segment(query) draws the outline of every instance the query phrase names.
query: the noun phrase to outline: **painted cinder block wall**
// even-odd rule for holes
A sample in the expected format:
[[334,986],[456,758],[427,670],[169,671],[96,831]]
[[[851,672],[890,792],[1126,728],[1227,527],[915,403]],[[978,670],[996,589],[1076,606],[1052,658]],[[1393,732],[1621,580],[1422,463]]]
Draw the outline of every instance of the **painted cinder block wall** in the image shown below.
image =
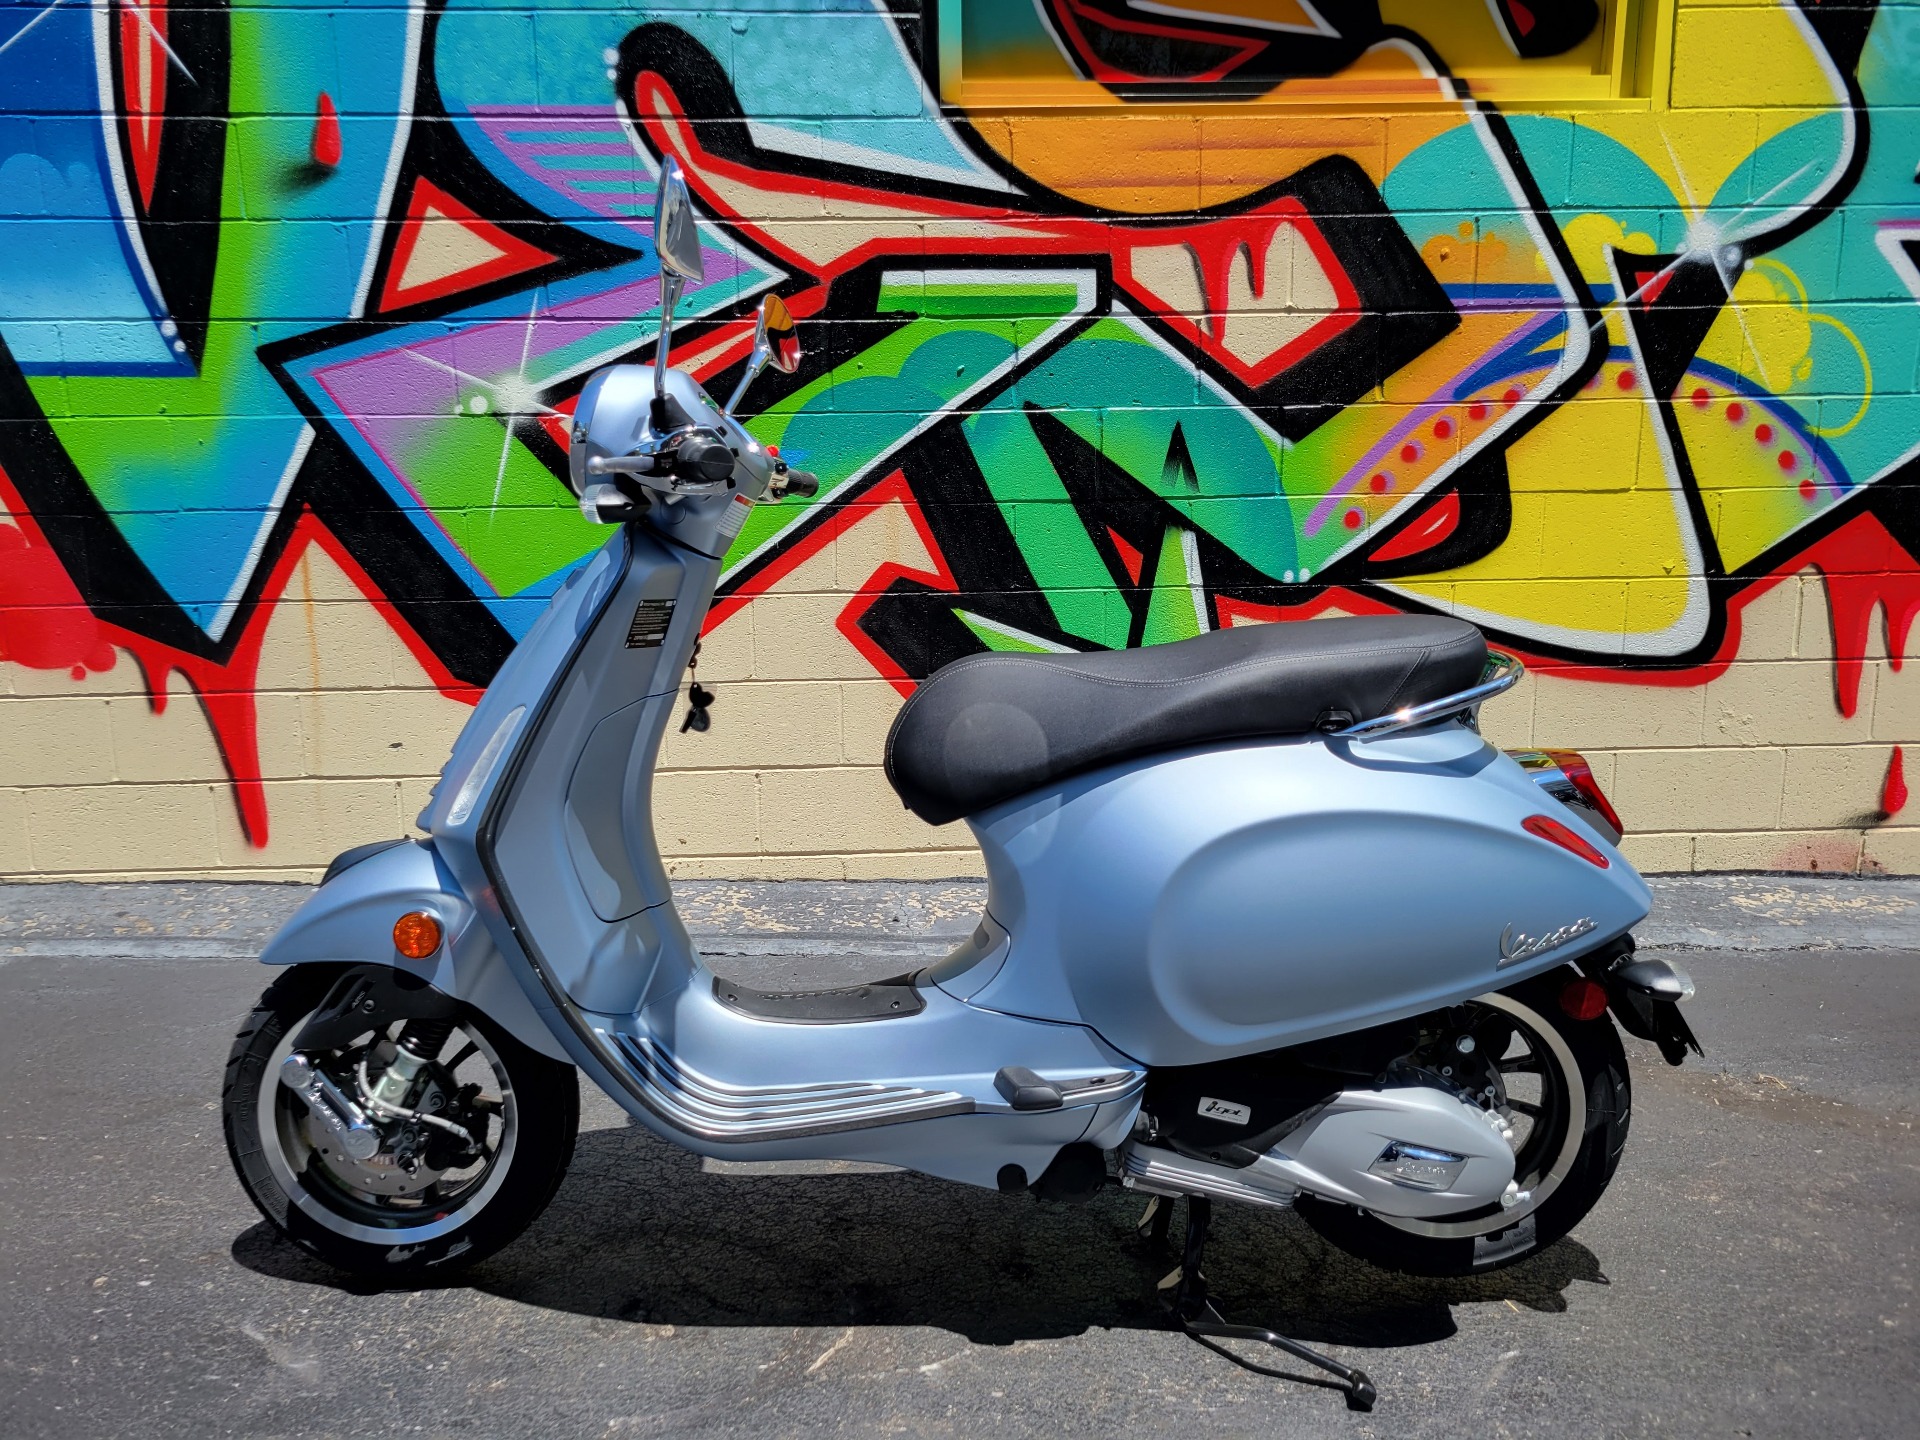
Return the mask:
[[1460,613],[1530,661],[1529,681],[1483,716],[1498,741],[1583,748],[1633,831],[1627,849],[1647,869],[1920,870],[1902,751],[1920,742],[1920,667],[1907,664],[1920,580],[1920,5],[1686,0],[894,0],[435,0],[324,8],[252,0],[6,0],[0,28],[0,877],[309,877],[343,846],[406,831],[470,702],[562,576],[600,541],[559,482],[568,407],[595,365],[652,355],[658,287],[647,218],[656,156],[677,154],[697,191],[709,253],[672,359],[727,393],[759,293],[777,289],[802,318],[807,361],[748,395],[755,430],[827,481],[817,501],[758,510],[732,555],[699,664],[719,696],[710,733],[672,736],[659,789],[661,846],[684,876],[927,877],[973,870],[963,827],[928,829],[899,808],[878,767],[886,725],[917,677],[965,652],[1150,644],[1220,626],[1405,608]]

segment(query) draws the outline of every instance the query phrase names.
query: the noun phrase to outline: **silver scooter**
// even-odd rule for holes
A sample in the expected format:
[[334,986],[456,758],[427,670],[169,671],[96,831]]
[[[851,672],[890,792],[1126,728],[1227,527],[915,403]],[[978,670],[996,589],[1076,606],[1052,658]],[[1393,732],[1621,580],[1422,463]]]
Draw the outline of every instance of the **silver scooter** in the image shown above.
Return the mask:
[[[714,976],[678,918],[651,824],[651,777],[730,542],[754,504],[814,493],[818,482],[757,442],[730,413],[765,365],[798,366],[793,321],[776,297],[762,303],[751,363],[726,406],[666,363],[674,304],[701,257],[684,179],[666,162],[656,213],[664,309],[655,364],[602,369],[581,393],[571,437],[571,480],[587,520],[613,527],[502,667],[458,739],[414,838],[347,851],[261,957],[284,969],[235,1041],[224,1090],[224,1132],[245,1189],[274,1226],[335,1266],[399,1279],[476,1260],[516,1238],[555,1194],[574,1148],[580,1070],[655,1134],[707,1157],[877,1161],[976,1186],[1076,1203],[1121,1186],[1150,1200],[1144,1231],[1165,1245],[1174,1201],[1186,1200],[1185,1244],[1164,1298],[1190,1334],[1263,1340],[1331,1371],[1357,1405],[1373,1399],[1366,1376],[1262,1328],[1226,1325],[1208,1303],[1200,1266],[1213,1201],[1292,1208],[1335,1245],[1377,1264],[1423,1275],[1460,1275],[1510,1263],[1567,1233],[1604,1192],[1628,1132],[1628,1076],[1614,1020],[1678,1062],[1694,1041],[1677,1007],[1693,986],[1669,964],[1635,957],[1629,932],[1649,911],[1648,889],[1616,848],[1620,826],[1586,766],[1573,752],[1501,753],[1477,733],[1476,709],[1522,676],[1468,624],[1436,616],[1341,619],[1237,628],[1133,652],[970,656],[930,676],[898,713],[885,770],[909,809],[932,823],[965,818],[983,850],[990,886],[976,929],[948,958],[921,971],[835,990],[773,993]],[[696,684],[687,724],[703,729],[711,694]]]

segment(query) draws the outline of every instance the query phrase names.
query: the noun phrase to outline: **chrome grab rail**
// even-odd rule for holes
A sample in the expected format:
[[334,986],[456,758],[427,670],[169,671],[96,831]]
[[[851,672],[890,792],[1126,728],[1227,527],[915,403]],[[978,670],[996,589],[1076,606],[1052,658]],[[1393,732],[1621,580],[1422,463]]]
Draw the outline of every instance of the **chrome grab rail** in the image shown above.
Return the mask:
[[1362,721],[1331,733],[1332,738],[1366,741],[1445,718],[1462,711],[1476,709],[1481,703],[1511,689],[1525,674],[1524,664],[1515,656],[1495,651],[1490,654],[1481,682],[1468,689],[1418,705],[1404,708],[1384,716]]

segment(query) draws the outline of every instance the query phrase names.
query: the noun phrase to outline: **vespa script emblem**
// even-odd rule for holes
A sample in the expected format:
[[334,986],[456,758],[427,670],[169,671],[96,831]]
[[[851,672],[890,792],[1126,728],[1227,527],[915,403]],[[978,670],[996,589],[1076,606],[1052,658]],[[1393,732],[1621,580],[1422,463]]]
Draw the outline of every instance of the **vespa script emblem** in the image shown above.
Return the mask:
[[1500,959],[1496,968],[1504,968],[1555,949],[1598,928],[1592,917],[1582,917],[1558,929],[1534,936],[1521,932],[1517,933],[1511,923],[1505,928],[1500,939]]

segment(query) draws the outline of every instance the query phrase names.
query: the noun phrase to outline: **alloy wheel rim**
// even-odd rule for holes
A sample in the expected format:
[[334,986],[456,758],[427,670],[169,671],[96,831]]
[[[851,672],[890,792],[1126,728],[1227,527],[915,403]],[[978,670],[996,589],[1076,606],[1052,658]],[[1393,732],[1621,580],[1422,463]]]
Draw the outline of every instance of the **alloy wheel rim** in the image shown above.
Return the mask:
[[[1570,1174],[1585,1138],[1587,1106],[1579,1063],[1557,1030],[1537,1011],[1507,995],[1493,992],[1468,1003],[1505,1013],[1541,1063],[1538,1072],[1544,1089],[1539,1105],[1543,1118],[1551,1117],[1551,1131],[1540,1136],[1538,1120],[1516,1155],[1515,1180],[1530,1194],[1527,1200],[1510,1208],[1495,1206],[1454,1218],[1424,1220],[1374,1213],[1381,1222],[1408,1233],[1438,1239],[1475,1238],[1510,1229],[1538,1211]],[[1508,1059],[1496,1056],[1496,1069],[1503,1069]]]
[[[256,1125],[263,1159],[293,1206],[315,1222],[346,1238],[377,1245],[414,1246],[443,1237],[471,1221],[497,1193],[509,1170],[518,1141],[518,1107],[507,1070],[496,1049],[476,1025],[460,1024],[447,1044],[462,1039],[491,1070],[501,1103],[497,1138],[482,1169],[466,1181],[447,1207],[427,1202],[416,1209],[384,1203],[390,1198],[359,1190],[338,1172],[328,1169],[306,1133],[304,1102],[279,1082],[279,1066],[293,1052],[294,1040],[310,1017],[309,1011],[287,1027],[262,1076],[256,1107]],[[458,1051],[464,1066],[469,1057]]]

